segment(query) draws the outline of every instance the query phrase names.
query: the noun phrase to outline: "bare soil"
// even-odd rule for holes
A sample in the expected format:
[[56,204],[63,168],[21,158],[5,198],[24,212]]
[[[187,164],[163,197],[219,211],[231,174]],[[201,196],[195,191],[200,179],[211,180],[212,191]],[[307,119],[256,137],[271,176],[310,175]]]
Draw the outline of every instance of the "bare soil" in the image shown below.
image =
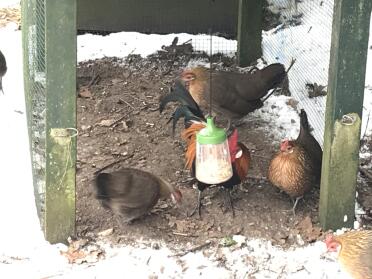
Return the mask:
[[[166,123],[174,109],[171,105],[162,115],[157,111],[159,98],[168,92],[169,88],[191,56],[167,57],[161,54],[145,58],[131,56],[124,60],[109,58],[81,63],[78,68],[78,86],[81,95],[78,99],[78,126],[79,132],[78,145],[77,194],[77,230],[79,236],[88,236],[113,227],[112,239],[119,243],[132,243],[139,239],[161,240],[173,245],[195,242],[199,243],[208,239],[219,239],[232,234],[240,234],[250,237],[265,238],[285,247],[295,244],[301,244],[296,236],[299,232],[307,243],[321,237],[317,225],[319,189],[315,189],[298,204],[296,217],[291,213],[292,203],[286,193],[281,193],[266,180],[266,174],[270,158],[278,147],[268,135],[260,128],[266,124],[263,120],[252,117],[239,128],[239,138],[252,152],[252,165],[246,182],[235,188],[233,195],[237,215],[233,218],[231,212],[225,210],[223,191],[215,187],[204,191],[203,198],[202,218],[187,216],[197,202],[197,191],[191,185],[189,172],[184,169],[184,145],[179,136],[184,121],[179,122],[173,139],[170,125]],[[134,167],[150,171],[166,179],[182,191],[184,199],[182,206],[178,209],[169,201],[161,201],[149,215],[137,220],[133,224],[120,227],[110,211],[103,208],[95,198],[92,185],[95,171],[112,163],[116,163],[106,171],[118,169],[122,167]]]

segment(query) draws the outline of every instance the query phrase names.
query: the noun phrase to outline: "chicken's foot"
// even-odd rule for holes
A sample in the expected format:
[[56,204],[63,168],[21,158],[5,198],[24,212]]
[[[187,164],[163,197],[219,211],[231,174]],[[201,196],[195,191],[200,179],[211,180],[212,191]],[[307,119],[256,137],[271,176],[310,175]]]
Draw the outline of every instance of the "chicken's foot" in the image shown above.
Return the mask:
[[201,218],[201,193],[202,193],[199,189],[198,191],[198,199],[197,203],[195,207],[190,214],[189,217],[193,216],[196,212],[197,210],[199,218]]

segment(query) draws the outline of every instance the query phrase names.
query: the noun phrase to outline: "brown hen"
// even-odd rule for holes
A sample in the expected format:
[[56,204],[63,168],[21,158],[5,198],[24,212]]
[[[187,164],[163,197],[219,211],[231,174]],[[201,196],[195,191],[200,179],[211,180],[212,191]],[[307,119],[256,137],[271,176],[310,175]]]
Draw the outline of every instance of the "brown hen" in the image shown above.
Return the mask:
[[298,137],[295,141],[285,140],[280,144],[280,150],[273,158],[270,163],[268,173],[268,179],[272,184],[288,194],[293,199],[295,199],[294,205],[292,209],[294,214],[298,200],[302,198],[304,194],[310,191],[312,187],[320,182],[322,158],[322,150],[319,144],[311,134],[306,112],[301,109],[300,120],[300,132]]
[[99,173],[95,179],[96,198],[101,201],[102,205],[106,208],[111,209],[118,218],[119,224],[123,223],[128,223],[148,213],[156,204],[160,198],[171,198],[175,203],[179,203],[181,201],[182,195],[180,191],[175,189],[168,182],[153,174],[142,170],[131,168],[123,168],[123,169],[109,173]]
[[[265,96],[269,90],[281,84],[286,75],[284,65],[277,63],[268,66],[261,70],[257,70],[253,73],[242,73],[221,71],[212,73],[212,84],[213,94],[212,92],[213,111],[229,118],[239,118],[263,106],[261,98]],[[197,67],[189,70],[185,70],[180,77],[186,84],[191,95],[198,105],[205,111],[209,110],[210,86],[210,73],[208,69],[203,67]]]

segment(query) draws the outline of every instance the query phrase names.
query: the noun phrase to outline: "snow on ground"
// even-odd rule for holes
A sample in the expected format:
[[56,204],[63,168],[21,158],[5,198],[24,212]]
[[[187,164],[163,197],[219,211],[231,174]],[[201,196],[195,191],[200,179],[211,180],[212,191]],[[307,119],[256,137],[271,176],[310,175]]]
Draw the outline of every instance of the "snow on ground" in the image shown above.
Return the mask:
[[[263,278],[350,278],[339,270],[339,266],[332,257],[324,254],[324,244],[319,242],[309,246],[285,251],[272,245],[268,242],[257,240],[248,240],[241,236],[233,236],[237,244],[230,247],[212,247],[203,252],[189,253],[180,257],[172,257],[174,253],[162,245],[157,249],[153,249],[146,243],[137,244],[136,247],[125,246],[111,248],[108,242],[99,242],[106,252],[106,259],[90,264],[72,265],[67,263],[67,260],[58,255],[58,249],[55,245],[36,251],[32,258],[21,260],[9,259],[12,264],[0,265],[0,274],[5,275],[12,274],[12,278],[49,278],[55,276],[59,278],[120,278],[135,274],[136,278],[214,278],[250,278],[251,275],[258,279]],[[225,258],[222,265],[220,258]],[[62,245],[59,245],[59,249],[63,249]]]
[[28,137],[23,90],[23,79],[21,37],[21,31],[14,31],[13,25],[8,25],[8,28],[0,29],[0,48],[6,57],[8,66],[8,70],[3,80],[4,95],[0,95],[0,128],[2,135],[0,141],[0,155],[1,183],[2,189],[0,207],[2,227],[0,234],[0,250],[18,254],[24,250],[32,249],[34,244],[39,244],[42,240],[42,236],[36,214],[36,209],[33,197],[31,166]]
[[[106,259],[93,264],[72,265],[58,252],[64,249],[62,245],[51,245],[44,240],[37,217],[33,194],[30,159],[23,91],[23,82],[21,44],[21,33],[9,26],[0,30],[0,48],[8,60],[8,72],[3,80],[5,95],[0,96],[0,128],[3,135],[0,140],[1,155],[0,166],[2,173],[2,199],[0,207],[2,225],[0,232],[0,278],[41,278],[49,276],[57,276],[61,278],[121,278],[129,274],[136,274],[138,278],[147,278],[151,275],[156,275],[160,278],[196,278],[204,277],[229,278],[246,278],[253,274],[257,278],[278,278],[281,274],[286,278],[342,278],[338,264],[324,256],[325,246],[320,242],[300,248],[293,248],[287,251],[272,246],[268,241],[237,239],[242,244],[241,248],[234,247],[217,249],[213,246],[208,250],[212,253],[205,255],[200,252],[190,253],[180,258],[168,257],[173,254],[163,242],[160,249],[154,249],[145,244],[124,247],[114,246],[108,242],[101,243],[106,252]],[[277,53],[279,60],[288,66],[289,60],[295,53],[298,60],[290,73],[290,79],[297,81],[290,83],[291,92],[302,92],[304,83],[311,77],[311,82],[326,83],[328,69],[329,43],[323,43],[321,26],[316,25],[318,18],[304,18],[305,26],[298,26],[294,28],[264,33],[264,55],[269,63],[276,61],[273,51],[275,44],[280,43],[280,38],[294,35],[297,29],[301,33],[312,25],[312,30],[300,46],[288,46]],[[154,52],[164,45],[169,45],[176,34],[164,35],[149,35],[123,32],[106,36],[84,35],[78,37],[78,61],[110,56],[124,57],[130,53],[137,53],[144,56]],[[284,127],[276,131],[278,138],[295,136],[298,128],[290,119],[299,120],[296,112],[285,104],[289,98],[282,96],[272,96],[261,110],[256,115],[274,122],[273,127]],[[369,53],[366,86],[365,113],[369,112],[372,105],[372,49]],[[325,57],[320,67],[324,70],[319,74],[312,72],[308,65],[314,66],[311,47],[319,49]],[[324,110],[325,98],[321,97],[311,101],[319,114]],[[191,38],[197,42],[206,37],[183,34],[177,34],[181,43]],[[217,264],[216,259],[222,256],[226,257],[225,266]],[[2,0],[1,5],[14,4],[16,0]],[[236,48],[236,41],[226,41],[232,49]],[[222,39],[213,38],[216,45],[224,43]],[[209,44],[199,46],[201,50],[208,51]],[[369,134],[372,129],[372,121],[369,122]],[[305,106],[307,101],[299,99]]]
[[[157,51],[160,50],[163,45],[167,46],[171,44],[176,35],[179,39],[178,44],[181,44],[191,39],[193,44],[194,50],[199,51],[205,51],[206,53],[210,53],[209,41],[210,36],[205,34],[195,35],[185,34],[187,33],[162,35],[152,34],[149,35],[136,32],[121,32],[117,33],[112,33],[106,36],[104,36],[89,34],[80,35],[77,40],[78,46],[78,63],[86,60],[102,58],[106,56],[125,57],[130,54],[139,54],[144,57]],[[237,43],[236,40],[228,40],[217,36],[213,36],[212,41],[212,53],[214,54],[221,50],[221,45],[227,49],[231,49],[231,52],[227,55],[233,55],[237,47]],[[93,40],[95,44],[91,44]]]

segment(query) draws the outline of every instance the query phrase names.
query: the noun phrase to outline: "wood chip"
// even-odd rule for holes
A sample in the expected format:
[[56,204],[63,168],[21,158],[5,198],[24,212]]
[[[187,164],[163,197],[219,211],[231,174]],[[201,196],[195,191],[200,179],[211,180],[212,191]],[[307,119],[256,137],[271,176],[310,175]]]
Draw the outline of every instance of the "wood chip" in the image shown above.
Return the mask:
[[113,125],[114,122],[115,124],[116,120],[114,119],[105,119],[107,120],[102,120],[101,122],[97,124],[98,126],[109,127]]
[[78,96],[84,98],[92,98],[92,94],[89,88],[90,87],[84,86],[82,87],[81,87],[79,91]]

